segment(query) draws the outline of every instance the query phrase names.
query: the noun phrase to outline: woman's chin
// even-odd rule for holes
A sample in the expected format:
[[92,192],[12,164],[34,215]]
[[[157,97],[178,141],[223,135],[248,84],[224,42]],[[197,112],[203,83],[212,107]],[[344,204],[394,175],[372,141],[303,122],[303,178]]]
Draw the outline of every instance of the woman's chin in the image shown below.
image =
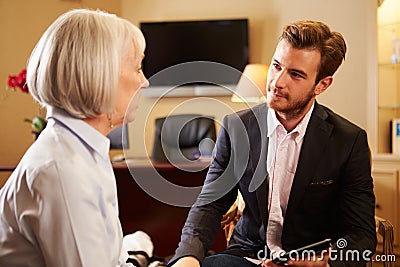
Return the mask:
[[137,106],[135,107],[133,107],[128,110],[125,115],[124,119],[124,123],[129,123],[134,121],[136,117]]

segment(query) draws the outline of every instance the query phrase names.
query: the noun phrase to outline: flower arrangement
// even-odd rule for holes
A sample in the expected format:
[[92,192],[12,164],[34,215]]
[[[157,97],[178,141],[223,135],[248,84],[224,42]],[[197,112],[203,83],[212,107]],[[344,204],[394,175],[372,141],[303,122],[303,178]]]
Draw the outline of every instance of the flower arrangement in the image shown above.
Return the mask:
[[26,73],[27,73],[26,69],[24,69],[17,75],[10,75],[9,74],[7,86],[8,84],[8,89],[14,90],[19,89],[21,92],[25,93],[29,93],[28,86],[27,88],[26,81]]
[[[15,75],[9,75],[7,85],[7,89],[15,91],[18,90],[22,92],[23,93],[29,93],[29,90],[26,83],[26,69],[23,69],[19,74]],[[34,133],[36,137],[37,137],[46,126],[47,123],[45,119],[38,115],[33,118],[34,119],[29,119],[25,118],[24,121],[30,123],[32,127],[32,133]]]

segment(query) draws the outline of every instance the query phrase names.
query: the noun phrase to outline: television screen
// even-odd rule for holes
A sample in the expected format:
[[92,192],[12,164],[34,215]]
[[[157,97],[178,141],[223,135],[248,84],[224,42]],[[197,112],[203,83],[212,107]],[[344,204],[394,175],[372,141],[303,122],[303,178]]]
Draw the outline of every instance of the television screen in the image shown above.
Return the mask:
[[173,75],[162,75],[156,79],[151,79],[152,76],[169,67],[182,63],[197,61],[210,61],[225,64],[239,71],[232,75],[228,75],[210,72],[210,75],[215,75],[210,79],[219,84],[236,84],[240,78],[240,74],[244,69],[248,62],[249,57],[248,40],[248,23],[247,19],[235,19],[231,20],[188,21],[162,22],[142,22],[140,26],[146,40],[146,44],[145,57],[143,61],[143,70],[146,77],[150,79],[151,86],[157,86],[176,85],[179,81],[181,74]]

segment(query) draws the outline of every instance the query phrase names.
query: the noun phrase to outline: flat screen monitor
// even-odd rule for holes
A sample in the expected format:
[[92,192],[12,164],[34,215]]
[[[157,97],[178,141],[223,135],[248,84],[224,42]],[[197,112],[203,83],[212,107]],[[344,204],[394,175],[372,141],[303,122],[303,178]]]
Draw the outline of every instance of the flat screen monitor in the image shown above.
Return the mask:
[[248,19],[230,19],[228,20],[186,21],[154,22],[142,22],[140,26],[146,40],[146,44],[145,57],[143,61],[143,71],[146,77],[150,79],[150,86],[161,86],[176,85],[182,77],[171,75],[165,75],[156,79],[151,79],[154,75],[167,68],[182,63],[200,61],[208,61],[215,62],[227,65],[237,70],[233,75],[221,75],[210,71],[210,75],[216,75],[209,79],[218,84],[236,84],[240,78],[240,72],[243,71],[249,60],[248,35]]
[[117,127],[110,132],[107,136],[110,140],[110,149],[125,149],[129,148],[128,127],[127,125],[124,125]]

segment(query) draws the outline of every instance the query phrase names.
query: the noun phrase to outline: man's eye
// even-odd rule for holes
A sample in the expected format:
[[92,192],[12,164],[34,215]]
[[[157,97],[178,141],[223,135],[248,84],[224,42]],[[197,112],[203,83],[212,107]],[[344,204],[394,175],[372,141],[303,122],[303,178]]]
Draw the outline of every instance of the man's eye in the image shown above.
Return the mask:
[[303,78],[303,75],[300,74],[296,72],[292,72],[291,75],[296,78]]
[[280,69],[280,65],[276,63],[273,63],[272,66],[276,69]]

